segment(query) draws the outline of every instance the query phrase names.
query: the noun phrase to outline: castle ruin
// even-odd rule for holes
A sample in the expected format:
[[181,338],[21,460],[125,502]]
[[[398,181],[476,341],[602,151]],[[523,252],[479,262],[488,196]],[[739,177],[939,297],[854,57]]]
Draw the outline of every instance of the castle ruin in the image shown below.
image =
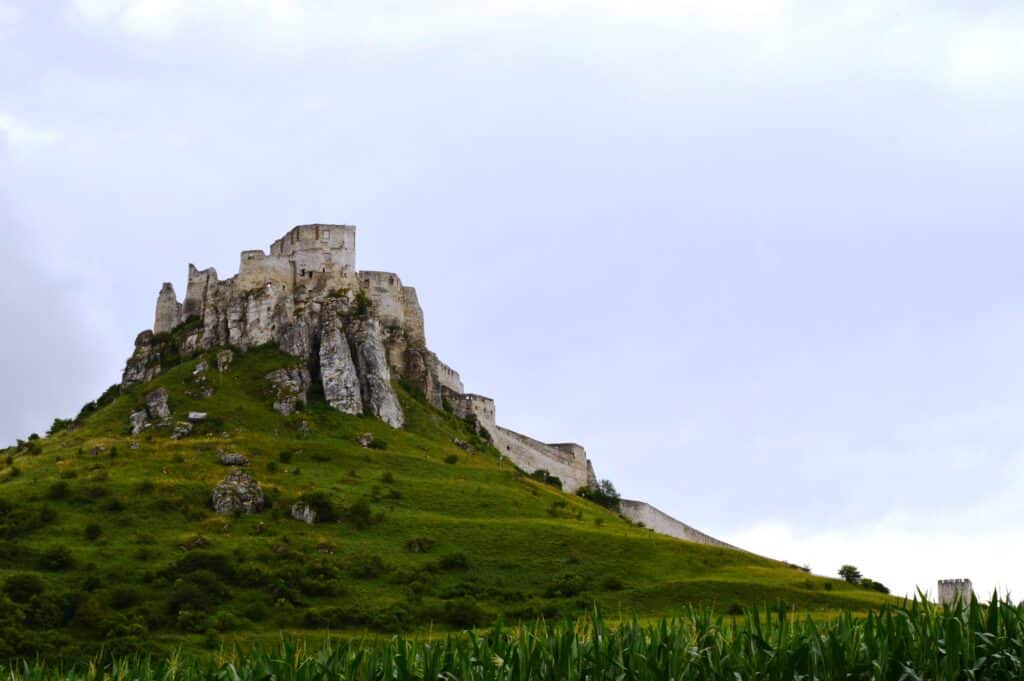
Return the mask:
[[971,580],[967,579],[947,579],[938,581],[938,592],[939,602],[943,604],[952,605],[959,601],[964,604],[970,604],[974,596],[973,586]]

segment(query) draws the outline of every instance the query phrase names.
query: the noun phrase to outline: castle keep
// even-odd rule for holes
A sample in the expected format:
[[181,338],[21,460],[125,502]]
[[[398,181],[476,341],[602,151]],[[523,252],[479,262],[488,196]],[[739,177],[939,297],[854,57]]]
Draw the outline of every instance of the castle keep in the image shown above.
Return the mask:
[[543,469],[562,480],[564,489],[571,492],[597,481],[583,446],[569,443],[547,444],[497,425],[494,400],[465,392],[460,375],[427,348],[423,314],[415,289],[404,285],[396,273],[356,270],[356,228],[351,226],[315,224],[298,226],[270,245],[269,254],[259,250],[242,251],[238,275],[222,281],[214,269],[200,270],[190,264],[185,299],[179,303],[173,285],[165,282],[158,295],[153,329],[140,334],[123,376],[124,385],[150,380],[161,372],[159,345],[172,330],[185,329],[179,350],[188,353],[223,345],[245,349],[270,342],[304,361],[307,369],[287,379],[303,393],[316,381],[322,385],[326,400],[335,408],[351,414],[371,413],[398,429],[405,418],[392,388],[392,379],[404,379],[417,388],[437,407],[448,406],[457,416],[474,419],[504,457],[528,473]]

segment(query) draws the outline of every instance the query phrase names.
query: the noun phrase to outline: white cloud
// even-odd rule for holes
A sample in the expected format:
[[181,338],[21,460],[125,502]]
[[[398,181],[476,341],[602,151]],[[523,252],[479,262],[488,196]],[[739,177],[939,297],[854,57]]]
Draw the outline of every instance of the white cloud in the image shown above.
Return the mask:
[[[1001,472],[991,475],[995,486],[990,496],[976,506],[964,508],[961,499],[935,497],[933,512],[908,514],[895,509],[877,521],[859,527],[820,531],[798,531],[786,523],[766,522],[730,536],[730,541],[753,552],[799,564],[809,564],[815,573],[834,577],[841,564],[854,564],[868,577],[885,583],[896,595],[915,595],[917,588],[935,594],[937,579],[970,577],[979,597],[988,597],[994,589],[1020,596],[1024,591],[1024,547],[1019,540],[1019,519],[1024,511],[1024,500],[1018,492],[1024,482],[1024,456],[1019,456]],[[909,486],[917,483],[907,480]]]
[[4,136],[13,152],[31,152],[55,143],[58,139],[58,134],[52,131],[32,126],[9,115],[0,112],[0,135]]

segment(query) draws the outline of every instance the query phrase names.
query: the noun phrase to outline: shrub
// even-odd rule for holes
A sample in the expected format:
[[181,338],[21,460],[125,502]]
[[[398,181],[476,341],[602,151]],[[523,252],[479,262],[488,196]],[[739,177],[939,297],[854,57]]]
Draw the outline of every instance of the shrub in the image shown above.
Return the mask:
[[367,446],[372,449],[379,450],[386,450],[388,447],[388,443],[375,437],[374,437]]
[[530,477],[540,482],[554,487],[562,490],[563,486],[561,479],[556,476],[552,475],[545,469],[539,469],[530,474]]
[[429,553],[435,544],[435,543],[432,539],[420,537],[408,540],[406,543],[406,550],[412,553]]
[[453,454],[450,454],[444,457],[444,463],[449,464],[456,464],[459,460],[457,455]]
[[620,591],[626,588],[626,584],[619,578],[615,576],[612,576],[605,579],[603,583],[603,588],[608,591]]
[[28,603],[33,597],[43,593],[45,589],[45,585],[41,579],[37,576],[32,574],[21,574],[10,576],[4,581],[3,592],[10,600],[16,603],[23,604]]
[[293,460],[293,451],[284,450],[279,453],[278,459],[281,463],[288,464]]
[[603,507],[613,511],[618,512],[620,508],[620,496],[611,481],[607,480],[601,480],[597,486],[590,486],[582,488],[577,491],[578,496],[593,502]]
[[338,513],[336,507],[333,502],[327,494],[321,491],[304,493],[300,498],[301,501],[309,506],[316,514],[316,522],[321,523],[335,522],[338,518]]
[[85,535],[86,539],[90,541],[94,541],[100,537],[102,533],[102,529],[100,525],[96,523],[89,523],[85,529]]
[[354,557],[349,563],[348,569],[351,575],[360,579],[372,579],[383,575],[389,571],[389,567],[380,556],[363,554]]
[[278,462],[272,460],[267,462],[266,467],[267,472],[272,473],[276,473],[279,469]]
[[395,484],[395,479],[393,475],[390,471],[385,471],[381,476],[381,482],[387,484]]
[[584,592],[588,585],[588,580],[581,575],[574,573],[566,573],[557,577],[553,583],[546,589],[545,596],[551,598],[559,597],[568,598],[577,596]]
[[443,617],[446,622],[456,627],[478,627],[486,625],[490,619],[488,615],[474,599],[466,597],[446,602],[443,611]]
[[66,570],[73,566],[74,562],[73,554],[66,546],[54,546],[42,552],[37,560],[37,564],[40,569],[51,571],[61,571]]
[[52,500],[56,500],[65,499],[68,495],[70,488],[69,484],[62,480],[53,483],[47,488],[46,497]]
[[140,594],[135,588],[122,586],[114,589],[110,594],[109,599],[110,606],[116,610],[122,610],[133,607],[140,604],[142,599]]
[[358,529],[365,529],[371,526],[374,521],[371,505],[367,499],[361,498],[352,504],[346,512],[349,521]]
[[464,570],[469,568],[469,560],[464,553],[453,553],[442,556],[438,562],[439,568],[446,571]]

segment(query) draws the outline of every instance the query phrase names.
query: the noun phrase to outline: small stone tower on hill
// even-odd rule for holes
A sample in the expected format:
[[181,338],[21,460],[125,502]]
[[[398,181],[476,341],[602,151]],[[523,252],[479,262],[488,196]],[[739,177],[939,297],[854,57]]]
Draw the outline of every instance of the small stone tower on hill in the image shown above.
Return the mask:
[[972,583],[969,579],[949,579],[938,581],[938,594],[940,603],[953,605],[959,598],[964,604],[969,604],[974,595]]

